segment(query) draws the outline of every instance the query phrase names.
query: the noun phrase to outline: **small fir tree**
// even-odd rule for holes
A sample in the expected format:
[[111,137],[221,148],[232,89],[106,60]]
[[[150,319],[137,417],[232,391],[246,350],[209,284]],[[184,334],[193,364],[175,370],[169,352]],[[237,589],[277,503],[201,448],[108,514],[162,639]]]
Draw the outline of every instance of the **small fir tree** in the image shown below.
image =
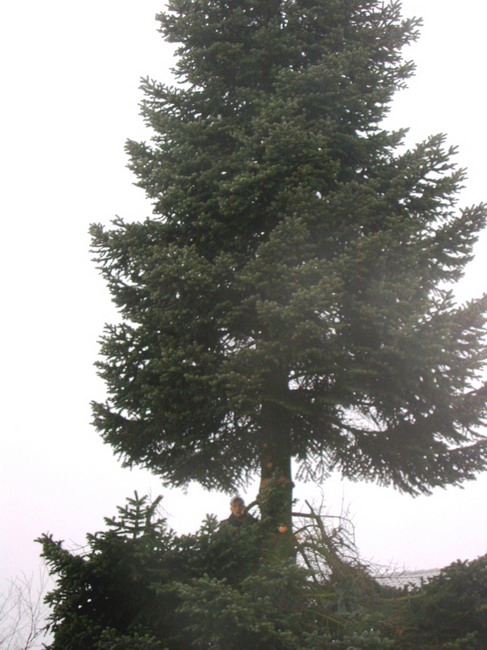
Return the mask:
[[458,306],[447,286],[460,278],[487,215],[484,205],[457,210],[455,201],[465,174],[455,166],[440,134],[407,151],[400,148],[405,132],[390,132],[380,126],[395,91],[404,86],[414,67],[401,58],[401,48],[416,38],[418,21],[401,19],[399,3],[374,0],[172,0],[158,19],[165,39],[179,43],[175,88],[146,78],[141,113],[154,134],[150,143],[127,142],[131,168],[153,204],[154,216],[139,224],[116,220],[111,230],[95,224],[91,230],[98,264],[122,316],[122,323],[106,327],[99,368],[110,395],[107,403],[94,405],[96,427],[126,463],[146,466],[171,485],[182,486],[195,479],[208,488],[232,490],[260,470],[264,488],[274,476],[285,493],[276,517],[290,518],[292,457],[305,477],[325,476],[335,468],[352,480],[374,480],[414,494],[470,479],[486,467],[487,450],[479,429],[484,422],[487,387],[479,379],[485,359],[484,332],[486,297]]
[[[140,499],[136,494],[125,507],[119,509],[119,518],[106,518],[107,530],[87,535],[88,545],[81,553],[73,553],[63,547],[62,543],[47,535],[38,538],[43,548],[43,554],[52,574],[57,576],[57,587],[47,595],[46,602],[51,608],[48,630],[52,633],[53,641],[49,647],[53,650],[80,650],[109,648],[132,649],[145,647],[162,650],[166,647],[154,639],[154,631],[161,638],[171,638],[173,630],[169,616],[161,617],[157,610],[173,611],[170,594],[162,594],[162,586],[167,583],[168,563],[171,567],[171,580],[177,576],[177,568],[171,562],[174,535],[157,515],[157,508],[160,498],[149,504],[146,496]],[[151,584],[156,581],[161,588],[156,602]],[[143,646],[143,640],[151,639],[155,642]]]

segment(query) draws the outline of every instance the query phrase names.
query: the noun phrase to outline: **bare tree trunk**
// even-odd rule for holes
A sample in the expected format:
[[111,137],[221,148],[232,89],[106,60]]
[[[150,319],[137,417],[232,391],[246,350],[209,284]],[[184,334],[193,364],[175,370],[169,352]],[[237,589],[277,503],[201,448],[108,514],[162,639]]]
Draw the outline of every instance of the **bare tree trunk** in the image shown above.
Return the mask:
[[273,547],[279,557],[290,557],[294,556],[292,532],[292,495],[293,485],[291,471],[291,458],[292,454],[291,439],[291,422],[286,406],[286,394],[288,390],[287,377],[285,373],[275,374],[268,382],[261,413],[262,437],[260,458],[261,466],[261,480],[258,500],[263,518],[268,521],[272,532],[275,537]]

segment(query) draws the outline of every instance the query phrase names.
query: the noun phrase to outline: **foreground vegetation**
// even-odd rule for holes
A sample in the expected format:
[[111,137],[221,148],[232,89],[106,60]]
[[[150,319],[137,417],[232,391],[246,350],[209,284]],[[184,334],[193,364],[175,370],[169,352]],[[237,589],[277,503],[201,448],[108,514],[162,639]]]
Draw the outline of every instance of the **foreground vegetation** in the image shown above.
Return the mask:
[[82,553],[73,553],[49,536],[42,536],[43,555],[58,583],[46,598],[52,609],[49,626],[53,639],[50,650],[189,650],[216,650],[381,649],[461,649],[478,650],[487,647],[487,555],[472,562],[457,562],[442,570],[440,574],[421,586],[399,589],[381,586],[355,556],[352,543],[343,528],[326,529],[323,518],[310,510],[301,521],[295,538],[297,562],[279,559],[279,536],[286,534],[270,529],[267,521],[239,529],[221,525],[209,516],[196,534],[178,536],[168,528],[158,509],[160,498],[153,502],[135,495],[114,519],[106,519],[106,530],[88,536],[88,545]]

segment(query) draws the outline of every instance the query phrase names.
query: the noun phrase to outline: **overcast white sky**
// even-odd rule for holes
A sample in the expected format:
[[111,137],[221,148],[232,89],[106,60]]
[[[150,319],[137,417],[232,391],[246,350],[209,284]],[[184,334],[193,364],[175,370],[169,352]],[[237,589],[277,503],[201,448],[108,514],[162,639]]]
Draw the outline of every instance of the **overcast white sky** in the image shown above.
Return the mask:
[[[0,10],[1,103],[0,108],[1,152],[0,182],[2,310],[1,318],[0,591],[5,578],[31,572],[39,565],[38,546],[32,540],[43,532],[82,545],[85,533],[98,530],[132,492],[162,494],[171,525],[180,531],[195,530],[207,511],[226,517],[228,496],[191,489],[187,495],[164,487],[146,472],[123,470],[91,426],[89,400],[102,398],[103,388],[93,369],[103,324],[114,317],[109,296],[90,259],[87,229],[92,221],[108,223],[116,214],[128,219],[146,217],[151,211],[141,191],[133,187],[123,150],[125,138],[145,138],[137,110],[139,77],[147,74],[159,79],[167,78],[171,52],[156,31],[154,16],[164,3],[151,0],[86,0],[79,4],[62,0],[10,0]],[[460,145],[459,163],[469,169],[469,179],[461,201],[466,204],[487,199],[485,184],[485,42],[486,6],[482,0],[404,0],[404,14],[424,16],[422,41],[407,52],[419,69],[408,90],[397,97],[391,118],[395,126],[411,126],[411,143],[437,132],[446,132],[450,143]],[[487,520],[485,514],[486,474],[461,489],[438,490],[430,497],[411,498],[373,485],[350,485],[333,478],[321,487],[330,513],[338,515],[343,504],[350,509],[363,558],[379,563],[418,568],[441,567],[456,559],[471,559],[487,551]],[[460,293],[462,299],[485,291],[487,240],[485,235]],[[320,497],[318,487],[310,485],[296,489],[296,498]]]

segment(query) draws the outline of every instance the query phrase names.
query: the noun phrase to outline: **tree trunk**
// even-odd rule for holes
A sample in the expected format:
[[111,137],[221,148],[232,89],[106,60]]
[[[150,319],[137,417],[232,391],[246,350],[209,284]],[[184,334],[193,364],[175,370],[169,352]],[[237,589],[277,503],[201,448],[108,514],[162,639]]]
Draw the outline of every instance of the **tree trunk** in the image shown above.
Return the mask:
[[291,424],[288,412],[285,406],[288,387],[286,374],[282,373],[278,377],[274,376],[269,382],[261,412],[262,438],[260,455],[261,471],[261,481],[259,495],[260,508],[263,518],[267,519],[274,529],[286,532],[291,531],[292,519],[292,490],[293,486],[291,472]]

